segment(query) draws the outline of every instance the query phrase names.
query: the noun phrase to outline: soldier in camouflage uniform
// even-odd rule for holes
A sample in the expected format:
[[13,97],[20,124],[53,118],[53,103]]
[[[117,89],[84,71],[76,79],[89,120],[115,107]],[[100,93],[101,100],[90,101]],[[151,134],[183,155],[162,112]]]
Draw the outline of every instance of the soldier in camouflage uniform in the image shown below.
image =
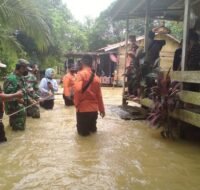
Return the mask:
[[19,90],[22,90],[23,94],[23,98],[19,100],[15,100],[11,101],[5,103],[5,110],[6,114],[10,114],[9,115],[20,110],[18,113],[9,117],[9,123],[13,130],[23,130],[25,129],[26,117],[25,105],[27,105],[28,97],[26,84],[24,78],[25,74],[26,76],[28,72],[27,67],[29,63],[25,60],[23,59],[19,59],[18,63],[16,64],[16,68],[14,72],[9,75],[4,82],[4,91],[6,94],[10,94],[15,93]]
[[[33,64],[31,65],[30,66],[32,70],[28,72],[30,73],[25,77],[26,82],[28,86],[28,94],[31,98],[37,102],[38,101],[40,96],[39,95],[39,90],[38,81],[36,75],[38,71],[38,69],[37,65]],[[31,116],[33,118],[40,118],[40,110],[38,105],[34,104],[34,105],[28,108],[27,111],[27,116]],[[31,105],[29,101],[28,105]]]
[[[16,98],[19,99],[23,97],[23,93],[20,91],[17,92],[13,94],[4,94],[1,89],[1,86],[0,88],[0,143],[7,141],[7,139],[5,135],[4,126],[2,120],[4,111],[4,107],[3,102],[5,101],[9,101]],[[0,64],[0,68],[4,68],[7,66],[1,63]]]

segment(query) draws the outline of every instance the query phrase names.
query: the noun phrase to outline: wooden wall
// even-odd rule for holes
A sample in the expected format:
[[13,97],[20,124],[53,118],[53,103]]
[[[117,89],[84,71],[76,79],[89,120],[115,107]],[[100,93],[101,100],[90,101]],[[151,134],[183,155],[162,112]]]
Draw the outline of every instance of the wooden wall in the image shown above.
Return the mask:
[[172,65],[173,64],[173,60],[174,54],[177,48],[178,50],[179,46],[179,43],[171,38],[167,37],[169,36],[163,35],[158,35],[157,34],[156,39],[160,40],[164,40],[166,41],[166,45],[162,48],[162,50],[160,54],[161,60],[161,68],[163,71],[167,71]]
[[[172,66],[174,54],[176,49],[179,48],[179,43],[175,40],[167,36],[167,35],[160,34],[156,36],[157,41],[158,40],[164,40],[166,41],[166,45],[162,48],[162,50],[160,54],[161,62],[161,70],[166,71]],[[125,56],[126,48],[124,47],[120,47],[119,49],[118,47],[119,61],[118,72],[118,76],[119,84],[123,84],[123,76],[122,76],[124,72],[125,62]],[[145,46],[144,45],[144,40],[140,40],[142,41],[138,41],[138,45],[141,47]]]

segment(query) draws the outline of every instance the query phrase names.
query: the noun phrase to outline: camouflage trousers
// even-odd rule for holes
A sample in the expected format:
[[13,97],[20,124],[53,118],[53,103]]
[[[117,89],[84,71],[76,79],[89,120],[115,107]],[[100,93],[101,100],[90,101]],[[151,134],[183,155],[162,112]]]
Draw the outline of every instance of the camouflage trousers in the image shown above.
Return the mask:
[[40,118],[40,110],[38,105],[34,105],[28,108],[27,109],[27,116],[29,116],[33,118]]
[[9,117],[9,123],[13,130],[25,130],[26,118],[26,113],[25,109],[23,110],[18,113],[14,115]]

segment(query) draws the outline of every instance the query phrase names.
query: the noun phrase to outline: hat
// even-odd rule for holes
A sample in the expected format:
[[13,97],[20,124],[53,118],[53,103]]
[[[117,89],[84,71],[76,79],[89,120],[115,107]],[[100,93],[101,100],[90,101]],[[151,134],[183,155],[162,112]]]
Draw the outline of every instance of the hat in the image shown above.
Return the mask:
[[17,64],[20,65],[26,66],[29,71],[33,70],[32,69],[29,65],[30,64],[27,60],[23,59],[19,59]]
[[0,61],[0,68],[6,68],[7,66]]
[[27,60],[23,59],[19,59],[18,62],[18,64],[23,65],[29,65],[30,64]]

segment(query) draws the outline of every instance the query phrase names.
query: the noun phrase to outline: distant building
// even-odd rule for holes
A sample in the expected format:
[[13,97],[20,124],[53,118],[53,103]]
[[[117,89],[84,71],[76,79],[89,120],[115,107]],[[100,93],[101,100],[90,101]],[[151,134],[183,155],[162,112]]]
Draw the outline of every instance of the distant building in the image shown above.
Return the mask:
[[[102,75],[101,73],[102,83],[105,84],[112,84],[112,80],[114,71],[117,70],[118,85],[122,85],[123,83],[123,76],[125,68],[125,58],[126,46],[125,48],[126,42],[124,41],[122,42],[121,42],[109,45],[98,50],[97,51],[97,52],[102,53],[107,53],[105,54],[100,56],[100,61],[99,65]],[[166,71],[172,66],[174,54],[175,51],[179,46],[180,41],[178,40],[173,36],[169,34],[157,34],[155,39],[160,40],[162,40],[161,39],[166,41],[166,45],[162,48],[162,50],[160,54],[161,61],[160,65],[162,70]],[[145,46],[144,45],[144,36],[141,36],[136,38],[137,44],[141,47]],[[115,55],[117,58],[116,57],[117,63],[114,59],[113,61],[111,55]],[[110,51],[110,55],[109,54]]]

